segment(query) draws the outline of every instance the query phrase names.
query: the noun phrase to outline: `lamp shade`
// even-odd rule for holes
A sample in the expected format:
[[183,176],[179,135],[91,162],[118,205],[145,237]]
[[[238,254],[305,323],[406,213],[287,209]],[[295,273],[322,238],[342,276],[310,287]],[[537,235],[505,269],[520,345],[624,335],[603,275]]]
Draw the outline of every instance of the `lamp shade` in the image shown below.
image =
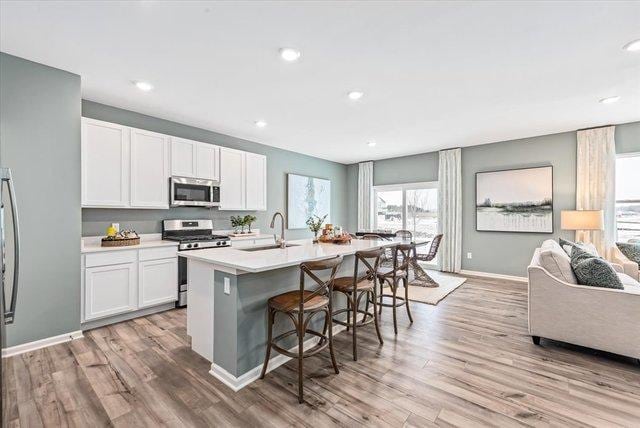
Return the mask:
[[563,210],[561,213],[561,228],[565,230],[603,230],[604,219],[602,210]]

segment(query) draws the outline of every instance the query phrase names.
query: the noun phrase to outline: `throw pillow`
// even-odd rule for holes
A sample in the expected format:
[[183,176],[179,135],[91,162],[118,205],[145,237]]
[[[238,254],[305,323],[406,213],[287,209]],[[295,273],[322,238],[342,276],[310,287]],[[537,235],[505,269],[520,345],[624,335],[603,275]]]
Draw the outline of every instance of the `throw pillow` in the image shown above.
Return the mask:
[[640,264],[640,243],[622,243],[620,242],[616,244],[619,249],[629,260],[634,262]]
[[594,245],[590,243],[576,242],[569,241],[559,237],[559,244],[570,257],[571,255],[571,250],[573,247],[577,247],[590,254],[594,256],[599,257],[597,250]]
[[584,285],[598,287],[618,289],[625,289],[613,267],[605,260],[588,253],[577,246],[573,246],[571,253],[571,266],[579,284]]

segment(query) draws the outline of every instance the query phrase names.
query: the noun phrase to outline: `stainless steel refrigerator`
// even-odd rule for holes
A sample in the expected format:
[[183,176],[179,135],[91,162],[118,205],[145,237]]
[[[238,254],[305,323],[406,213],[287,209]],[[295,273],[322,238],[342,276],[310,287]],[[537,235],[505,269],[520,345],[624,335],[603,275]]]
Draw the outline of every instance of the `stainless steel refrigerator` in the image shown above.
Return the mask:
[[[0,247],[2,264],[2,286],[0,294],[0,338],[3,354],[6,347],[6,325],[14,322],[18,289],[19,273],[19,239],[18,216],[15,198],[15,193],[10,168],[0,168],[0,235],[1,243]],[[0,379],[2,388],[1,405],[2,412],[1,417],[3,427],[7,427],[8,403],[7,396],[8,392],[5,359],[1,358],[1,364]]]

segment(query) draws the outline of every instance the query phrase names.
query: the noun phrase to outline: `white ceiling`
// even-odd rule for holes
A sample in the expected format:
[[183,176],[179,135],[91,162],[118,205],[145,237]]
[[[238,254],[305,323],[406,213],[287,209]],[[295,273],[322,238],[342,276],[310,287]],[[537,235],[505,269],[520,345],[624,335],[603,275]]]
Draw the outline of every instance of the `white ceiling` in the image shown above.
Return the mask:
[[[5,52],[82,75],[83,98],[303,153],[346,163],[533,136],[605,124],[640,120],[640,52],[622,51],[623,44],[640,37],[640,2],[404,2],[191,2],[147,1],[143,2],[2,2],[0,8],[0,49]],[[294,46],[302,51],[301,61],[291,64],[279,60],[279,47]],[[156,89],[145,94],[132,85],[131,80],[148,80]],[[347,99],[346,93],[356,89],[366,93],[357,103]],[[616,104],[602,105],[597,100],[614,95],[622,97]],[[253,123],[260,118],[269,124],[260,130]],[[378,144],[372,149],[365,144],[371,138]]]

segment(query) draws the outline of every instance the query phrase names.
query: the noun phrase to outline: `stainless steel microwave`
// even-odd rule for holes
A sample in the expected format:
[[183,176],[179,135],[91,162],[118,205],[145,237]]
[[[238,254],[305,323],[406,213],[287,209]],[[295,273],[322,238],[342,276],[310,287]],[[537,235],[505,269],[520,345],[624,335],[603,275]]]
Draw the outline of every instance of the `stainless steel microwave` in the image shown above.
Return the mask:
[[220,205],[220,190],[219,183],[214,180],[183,177],[177,177],[175,176],[170,178],[170,206],[177,206],[215,207]]

